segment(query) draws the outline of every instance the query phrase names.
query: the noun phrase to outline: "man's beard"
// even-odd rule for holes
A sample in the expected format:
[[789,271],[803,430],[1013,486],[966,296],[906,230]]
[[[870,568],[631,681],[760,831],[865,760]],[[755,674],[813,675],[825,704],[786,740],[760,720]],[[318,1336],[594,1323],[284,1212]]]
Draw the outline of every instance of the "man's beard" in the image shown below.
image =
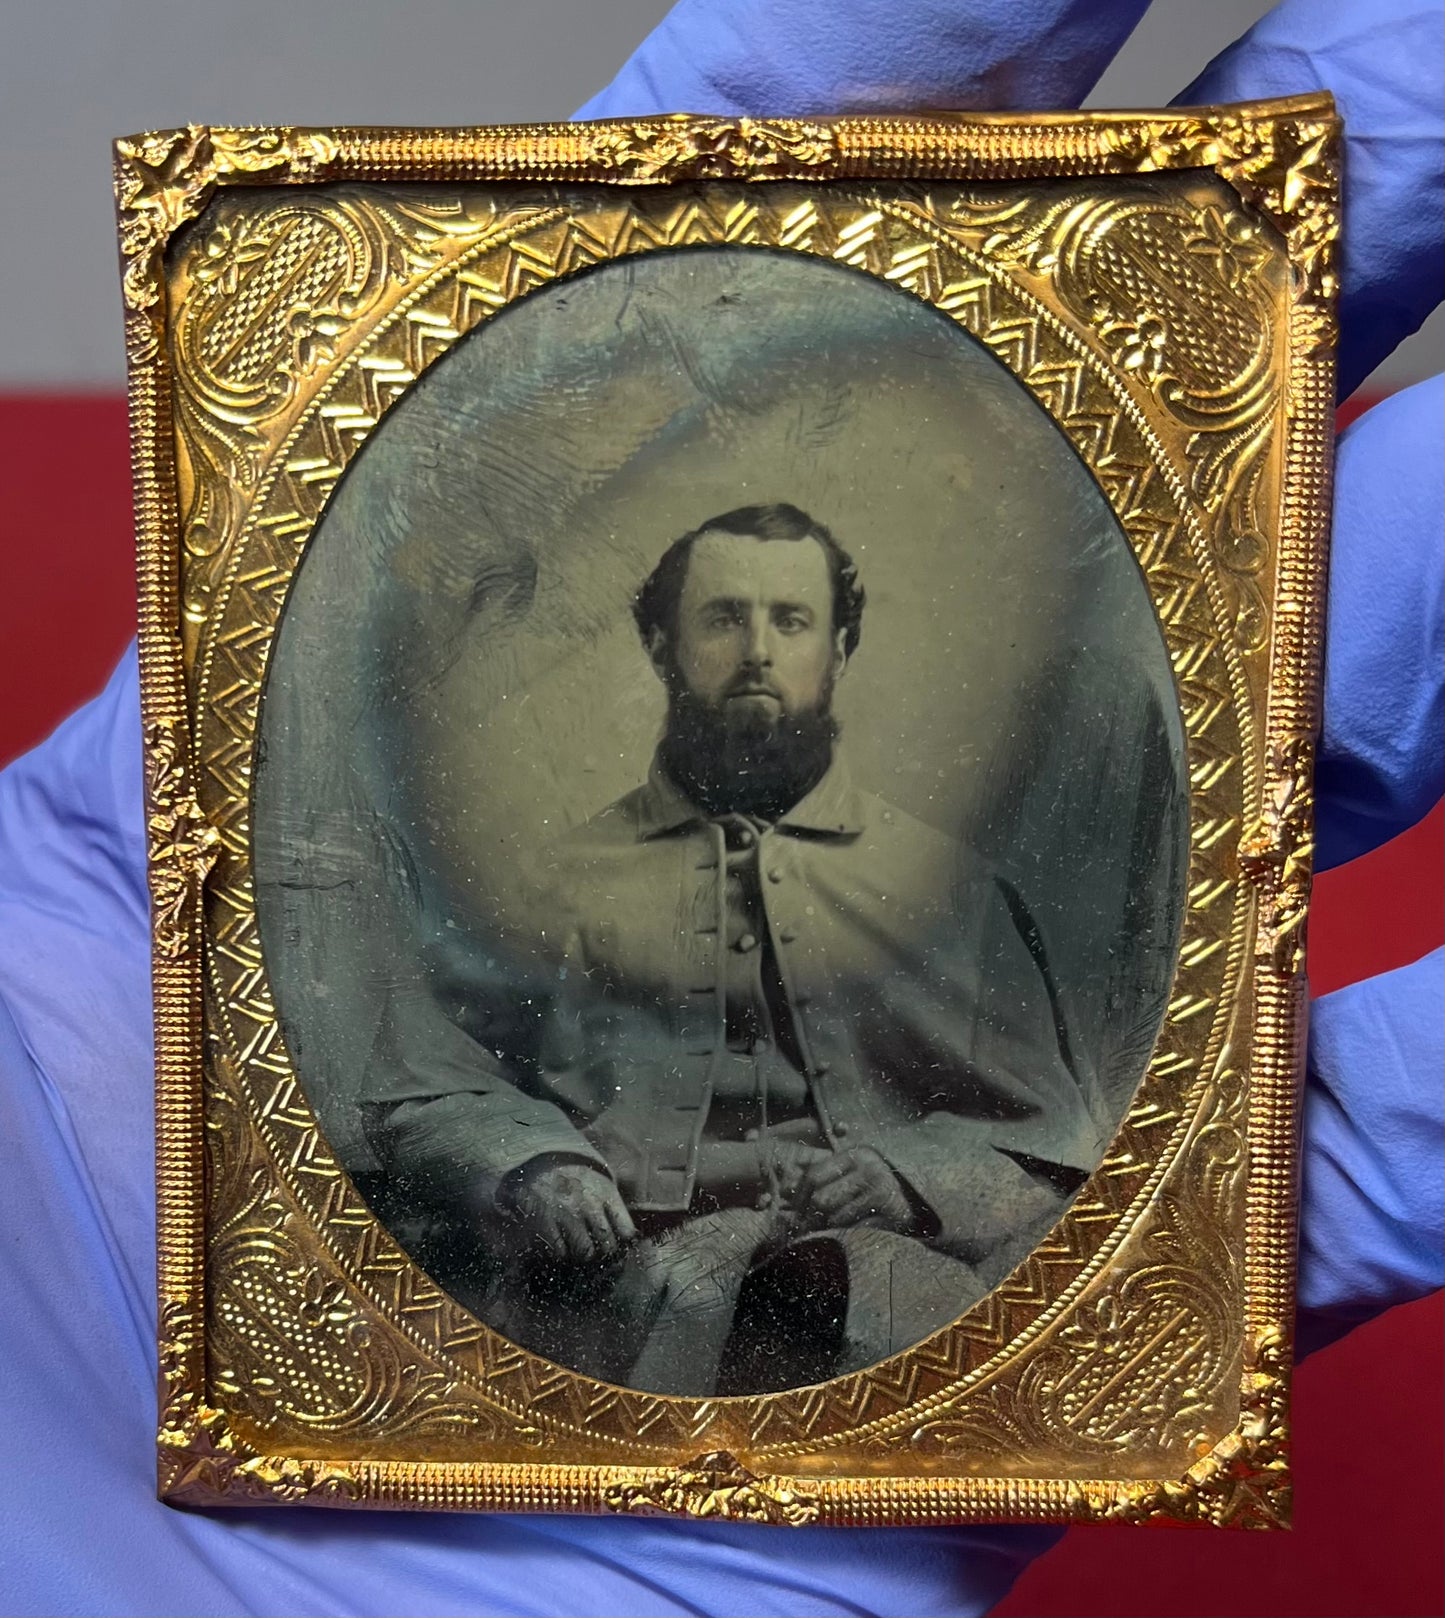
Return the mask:
[[768,717],[754,706],[725,698],[718,704],[699,698],[675,676],[671,679],[667,724],[660,750],[661,761],[671,781],[708,815],[743,814],[770,821],[780,818],[815,787],[829,768],[840,727],[831,712],[831,687],[825,691],[818,706],[805,712]]

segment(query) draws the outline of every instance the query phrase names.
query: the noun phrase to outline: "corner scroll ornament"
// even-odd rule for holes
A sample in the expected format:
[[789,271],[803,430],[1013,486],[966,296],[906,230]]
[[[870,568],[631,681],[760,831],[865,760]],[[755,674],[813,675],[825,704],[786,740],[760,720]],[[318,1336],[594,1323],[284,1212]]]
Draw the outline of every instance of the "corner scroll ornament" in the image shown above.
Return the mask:
[[728,1451],[712,1451],[673,1471],[658,1473],[639,1483],[615,1484],[604,1489],[603,1504],[613,1512],[652,1515],[674,1515],[773,1525],[802,1526],[816,1521],[820,1507],[816,1497],[781,1479],[753,1474]]
[[350,1467],[315,1460],[258,1455],[232,1433],[223,1411],[197,1403],[186,1422],[162,1426],[158,1438],[160,1461],[160,1492],[165,1499],[202,1504],[214,1503],[219,1495],[259,1503],[292,1504],[305,1500],[334,1505],[358,1501],[362,1489]]
[[157,311],[162,299],[163,256],[173,233],[200,213],[219,182],[235,176],[276,174],[277,178],[312,178],[337,156],[337,142],[324,132],[287,129],[231,129],[192,125],[182,129],[147,134],[118,141],[115,147],[117,200],[123,268],[122,285],[133,361],[151,358],[159,345],[162,325]]
[[1338,284],[1339,121],[1323,106],[1297,116],[1259,120],[1230,113],[1185,115],[1181,118],[1137,121],[1110,130],[1112,170],[1143,173],[1191,166],[1212,167],[1235,189],[1245,203],[1270,219],[1286,237],[1297,279],[1296,305],[1305,318],[1309,353],[1321,351],[1332,341],[1335,327],[1334,302]]
[[835,131],[825,124],[794,121],[762,122],[749,119],[710,119],[678,115],[668,118],[600,126],[592,136],[593,157],[599,166],[622,179],[643,182],[664,179],[772,179],[806,177],[810,172],[836,164],[839,143]]
[[1247,1344],[1239,1424],[1177,1482],[1128,1484],[1123,1491],[1093,1484],[1074,1485],[1069,1503],[1072,1513],[1081,1520],[1133,1523],[1172,1522],[1255,1528],[1282,1528],[1290,1522],[1291,1489],[1288,1466],[1288,1395],[1291,1346],[1284,1331],[1272,1327]]
[[1314,737],[1297,735],[1279,738],[1270,746],[1261,811],[1243,835],[1238,849],[1241,869],[1260,891],[1260,916],[1257,955],[1280,973],[1293,978],[1304,969],[1306,949],[1306,927],[1314,854],[1312,781],[1315,750]]
[[162,1306],[159,1357],[161,1408],[158,1438],[158,1493],[166,1500],[202,1505],[213,1504],[221,1496],[261,1503],[287,1504],[304,1500],[342,1506],[359,1501],[363,1490],[353,1469],[344,1464],[259,1454],[234,1433],[224,1412],[204,1402],[194,1370],[197,1324],[193,1310],[174,1300]]
[[192,789],[179,724],[174,720],[153,722],[146,726],[145,743],[149,846],[149,869],[155,928],[155,946],[160,956],[173,961],[186,953],[191,940],[186,916],[190,899],[199,893],[220,851],[221,835],[205,816]]

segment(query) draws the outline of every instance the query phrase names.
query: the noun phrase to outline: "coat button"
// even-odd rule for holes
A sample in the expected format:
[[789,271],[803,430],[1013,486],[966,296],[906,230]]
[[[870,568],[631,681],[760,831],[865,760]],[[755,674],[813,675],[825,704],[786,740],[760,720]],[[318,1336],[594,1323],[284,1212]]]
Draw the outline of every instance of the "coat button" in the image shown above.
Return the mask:
[[812,1071],[815,1078],[824,1078],[831,1072],[831,1065],[826,1062],[820,1062],[815,1065]]
[[796,941],[798,935],[796,929],[789,927],[785,927],[779,930],[778,935],[780,942],[787,944]]
[[756,1206],[758,1210],[766,1210],[772,1207],[773,1203],[773,1198],[771,1192],[764,1192],[759,1195],[756,1202]]
[[745,1142],[757,1142],[761,1137],[761,1130],[755,1126],[746,1131],[743,1138]]
[[847,1123],[839,1122],[834,1125],[834,1135],[840,1138],[847,1136],[850,1132],[850,1127]]
[[774,884],[781,884],[785,878],[782,869],[774,868],[768,871],[767,875],[770,882]]
[[746,952],[756,948],[758,943],[757,937],[751,933],[745,933],[738,939],[736,947],[739,951]]

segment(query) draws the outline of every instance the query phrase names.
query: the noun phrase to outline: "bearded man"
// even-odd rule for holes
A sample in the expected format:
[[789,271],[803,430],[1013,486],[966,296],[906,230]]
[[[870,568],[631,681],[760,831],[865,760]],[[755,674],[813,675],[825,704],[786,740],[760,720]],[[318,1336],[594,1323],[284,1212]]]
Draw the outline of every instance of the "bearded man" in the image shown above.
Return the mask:
[[832,700],[860,640],[865,597],[853,562],[825,526],[791,505],[767,505],[718,515],[672,543],[634,600],[641,643],[668,695],[666,727],[646,782],[571,833],[550,857],[552,900],[540,906],[543,968],[452,959],[426,990],[391,1007],[372,1107],[373,1135],[397,1182],[448,1211],[455,1238],[449,1287],[510,1339],[579,1371],[636,1388],[675,1394],[755,1393],[817,1381],[878,1362],[959,1316],[1037,1243],[1102,1152],[1085,1055],[1072,1047],[1041,939],[1020,897],[960,843],[850,783]]

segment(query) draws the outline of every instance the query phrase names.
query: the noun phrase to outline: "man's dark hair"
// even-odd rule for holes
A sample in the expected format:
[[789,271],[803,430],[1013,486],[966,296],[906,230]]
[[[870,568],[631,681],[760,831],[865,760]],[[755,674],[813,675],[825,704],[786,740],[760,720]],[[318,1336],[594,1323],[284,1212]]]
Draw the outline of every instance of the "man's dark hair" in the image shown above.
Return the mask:
[[844,655],[851,657],[860,640],[865,593],[857,577],[856,564],[825,526],[792,504],[780,503],[741,507],[711,519],[672,542],[634,598],[633,615],[645,645],[655,629],[671,636],[693,545],[703,534],[720,533],[771,541],[815,540],[825,552],[833,591],[833,629],[842,631]]

